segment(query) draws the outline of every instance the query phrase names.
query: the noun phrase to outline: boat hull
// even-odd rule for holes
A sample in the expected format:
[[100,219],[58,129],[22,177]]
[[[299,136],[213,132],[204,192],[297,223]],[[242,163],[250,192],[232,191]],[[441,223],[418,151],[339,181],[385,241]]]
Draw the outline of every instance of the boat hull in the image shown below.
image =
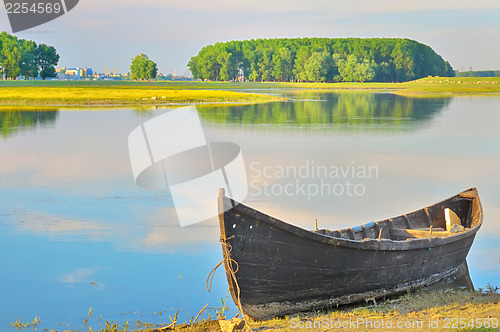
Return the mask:
[[456,272],[465,260],[481,222],[476,222],[475,226],[464,232],[446,238],[434,237],[396,241],[380,238],[366,238],[362,240],[344,239],[305,230],[278,220],[221,195],[218,202],[225,212],[220,214],[221,239],[223,243],[224,264],[233,299],[245,314],[255,319],[267,319],[293,313],[316,310],[404,292],[428,285]]

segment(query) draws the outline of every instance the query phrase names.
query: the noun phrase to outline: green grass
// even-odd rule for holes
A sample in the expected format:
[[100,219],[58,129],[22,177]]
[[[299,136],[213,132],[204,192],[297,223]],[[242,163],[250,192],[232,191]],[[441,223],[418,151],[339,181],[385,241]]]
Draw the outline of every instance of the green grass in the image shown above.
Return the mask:
[[314,89],[337,90],[357,90],[380,91],[388,91],[403,95],[413,95],[448,94],[459,95],[468,94],[496,94],[500,93],[500,77],[485,78],[445,77],[429,77],[413,81],[400,83],[379,83],[375,82],[359,83],[299,83],[278,83],[276,87],[291,88]]
[[415,81],[404,83],[407,86],[396,93],[404,95],[421,94],[449,94],[460,95],[483,94],[500,94],[500,78],[498,77],[483,78],[471,77],[458,77],[450,78],[431,77]]
[[0,100],[1,104],[58,105],[104,105],[155,104],[184,103],[219,103],[223,102],[248,103],[279,101],[285,99],[277,97],[260,94],[218,90],[184,89],[179,88],[173,89],[167,89],[155,86],[151,87],[146,85],[141,87],[132,86],[92,85],[69,85],[65,86],[60,84],[36,86],[13,86],[3,87],[0,83]]
[[[473,319],[489,319],[496,318],[497,328],[500,320],[500,295],[496,293],[483,293],[472,291],[455,291],[451,290],[429,291],[423,289],[414,293],[409,293],[401,297],[380,301],[376,304],[372,304],[364,307],[347,306],[331,312],[321,312],[290,316],[285,318],[266,321],[258,321],[250,323],[251,328],[256,330],[295,331],[300,330],[293,327],[292,323],[300,321],[313,326],[322,322],[326,322],[330,325],[339,322],[356,321],[360,319],[366,321],[379,322],[383,320],[392,322],[393,331],[404,331],[412,330],[412,328],[395,328],[398,321],[414,323],[413,330],[429,330],[429,323],[438,321],[438,329],[431,329],[440,331],[451,330],[444,327],[448,323],[447,318],[463,318],[468,324]],[[341,331],[359,331],[367,326],[360,326],[356,328],[346,328]],[[423,328],[418,328],[417,322],[422,322]],[[493,330],[490,322],[487,331]],[[469,326],[459,330],[468,330]],[[323,331],[336,329],[319,329]],[[318,329],[308,329],[314,331],[318,331]]]
[[142,105],[196,103],[251,103],[277,101],[283,101],[284,98],[263,94],[254,90],[281,89],[291,89],[333,91],[387,91],[401,95],[414,96],[469,95],[500,94],[500,77],[485,78],[465,77],[444,78],[438,77],[429,77],[415,81],[400,83],[266,83],[203,82],[197,81],[175,82],[95,81],[0,81],[0,103],[11,105]]

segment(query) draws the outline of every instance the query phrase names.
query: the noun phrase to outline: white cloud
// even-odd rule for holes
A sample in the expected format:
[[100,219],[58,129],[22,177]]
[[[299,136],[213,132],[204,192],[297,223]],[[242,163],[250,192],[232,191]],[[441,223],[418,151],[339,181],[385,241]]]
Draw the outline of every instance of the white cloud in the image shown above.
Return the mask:
[[85,282],[92,282],[91,278],[98,272],[100,268],[98,267],[89,267],[87,268],[78,268],[75,270],[71,272],[63,274],[59,279],[60,282],[70,284],[75,284]]
[[101,290],[105,288],[105,285],[101,282],[95,280],[95,277],[98,272],[102,270],[102,268],[98,266],[94,267],[78,268],[70,272],[65,273],[58,278],[59,282],[66,284],[70,286],[73,286],[77,284],[89,284],[89,286],[93,286],[97,287]]
[[111,12],[119,11],[119,8],[136,7],[153,7],[165,10],[181,10],[193,12],[202,12],[218,16],[230,13],[248,14],[250,12],[288,12],[306,13],[310,12],[323,13],[328,10],[341,14],[351,13],[356,14],[391,13],[421,11],[446,10],[495,9],[500,9],[500,2],[496,0],[479,0],[475,1],[463,0],[422,0],[418,1],[408,0],[387,0],[383,2],[370,0],[339,1],[323,0],[302,1],[298,0],[277,0],[273,1],[265,0],[244,1],[224,0],[190,0],[176,1],[154,0],[131,1],[109,0],[105,2],[88,0],[87,4],[88,8],[97,8],[101,11],[111,10]]
[[37,211],[24,210],[20,210],[15,213],[17,213],[19,220],[16,225],[23,230],[42,234],[46,234],[52,237],[56,237],[59,239],[63,239],[67,236],[72,236],[76,235],[83,236],[90,239],[96,240],[106,236],[112,232],[111,225],[102,224],[96,221],[88,220],[80,220],[46,213]]

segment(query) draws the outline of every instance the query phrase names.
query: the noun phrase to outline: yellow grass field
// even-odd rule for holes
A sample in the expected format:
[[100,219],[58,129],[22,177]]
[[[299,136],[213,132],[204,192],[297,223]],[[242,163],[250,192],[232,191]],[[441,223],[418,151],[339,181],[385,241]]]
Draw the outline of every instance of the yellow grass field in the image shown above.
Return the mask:
[[423,79],[401,83],[288,83],[271,82],[261,83],[246,82],[242,83],[228,82],[203,82],[199,81],[177,82],[166,82],[102,81],[98,82],[86,81],[0,81],[0,105],[53,105],[58,106],[69,105],[145,105],[199,103],[252,103],[282,101],[287,99],[267,94],[273,89],[284,90],[291,89],[331,91],[384,91],[401,95],[418,97],[466,95],[500,95],[500,78],[496,77],[485,78],[445,77],[429,77]]
[[136,104],[140,105],[147,104],[190,103],[218,103],[225,102],[250,103],[276,101],[285,100],[282,98],[259,94],[238,92],[223,90],[206,90],[168,89],[141,87],[81,86],[62,86],[52,87],[48,86],[34,87],[0,87],[0,100],[1,104],[60,105],[123,105]]

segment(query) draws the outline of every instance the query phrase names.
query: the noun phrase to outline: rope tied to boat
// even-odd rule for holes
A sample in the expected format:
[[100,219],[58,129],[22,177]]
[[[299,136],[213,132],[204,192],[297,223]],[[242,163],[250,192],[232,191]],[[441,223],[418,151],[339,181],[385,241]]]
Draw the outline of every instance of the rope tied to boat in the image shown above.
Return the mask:
[[208,275],[207,277],[206,284],[206,288],[208,292],[211,292],[212,283],[213,279],[214,276],[216,271],[219,267],[224,261],[224,259],[223,259],[214,267]]
[[[228,241],[234,238],[234,236],[229,236],[231,237],[225,238],[221,237],[219,241],[221,242],[223,250],[223,258],[212,270],[209,274],[206,281],[206,287],[209,292],[211,292],[212,282],[216,271],[220,266],[222,264],[226,273],[231,276],[231,278],[236,289],[237,301],[236,305],[241,313],[247,329],[253,331],[249,325],[244,313],[242,307],[240,296],[241,291],[235,275],[239,269],[239,265],[236,260],[235,260],[230,257],[230,253],[232,250],[232,246]],[[233,263],[235,264],[235,268],[233,268]]]
[[[227,257],[225,252],[223,252],[223,257],[224,257],[211,271],[208,275],[207,277],[206,284],[206,288],[208,292],[211,292],[212,282],[216,271],[228,256],[232,249],[230,245],[227,241],[235,237],[233,236],[230,237],[226,239],[222,239],[222,238],[219,240],[223,246],[223,250],[228,247],[227,253]],[[230,262],[234,262],[235,263],[237,267],[235,271],[233,272],[235,273],[239,270],[239,266],[237,262],[233,259],[229,258]]]

